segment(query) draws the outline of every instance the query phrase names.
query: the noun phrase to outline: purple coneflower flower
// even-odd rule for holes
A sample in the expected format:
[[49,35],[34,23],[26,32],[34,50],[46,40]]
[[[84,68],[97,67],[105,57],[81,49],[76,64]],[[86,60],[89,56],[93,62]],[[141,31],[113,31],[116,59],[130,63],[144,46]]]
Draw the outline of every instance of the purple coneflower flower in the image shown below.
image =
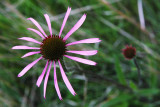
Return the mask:
[[122,52],[125,58],[129,60],[133,59],[136,55],[136,48],[134,46],[133,48],[131,44],[131,46],[126,45],[126,46],[123,50],[122,48]]
[[[39,77],[36,84],[39,87],[42,81],[45,74],[45,72],[46,74],[44,81],[44,98],[45,98],[47,83],[52,64],[53,62],[54,68],[54,85],[60,100],[62,100],[61,94],[60,91],[57,80],[56,71],[56,63],[57,61],[60,67],[60,71],[64,82],[71,93],[75,96],[76,94],[69,81],[62,67],[60,60],[63,56],[78,62],[90,65],[96,65],[96,62],[90,60],[72,56],[67,55],[67,53],[71,53],[88,56],[95,55],[97,52],[97,50],[84,51],[72,50],[67,50],[67,47],[73,45],[84,43],[95,43],[100,42],[99,38],[94,38],[86,39],[69,43],[67,45],[66,41],[72,34],[73,33],[82,25],[86,18],[86,14],[84,14],[81,18],[67,34],[63,37],[61,37],[62,32],[67,20],[71,10],[72,9],[68,7],[68,9],[65,16],[60,30],[59,35],[53,35],[52,32],[51,23],[48,15],[46,13],[44,16],[48,25],[49,31],[50,31],[50,35],[48,37],[42,28],[38,23],[37,21],[32,18],[28,18],[28,20],[32,21],[37,27],[39,30],[39,31],[35,29],[29,28],[27,29],[34,32],[40,36],[43,39],[42,42],[40,42],[34,39],[29,37],[23,37],[18,39],[25,40],[31,42],[36,43],[40,45],[40,47],[19,46],[15,46],[11,49],[31,49],[36,50],[38,51],[29,52],[25,54],[22,58],[36,54],[41,54],[41,57],[37,59],[25,67],[18,75],[18,77],[21,77],[22,76],[32,67],[39,61],[42,59],[47,59],[47,60],[46,64],[42,73]],[[48,68],[47,74],[46,71],[47,69]]]

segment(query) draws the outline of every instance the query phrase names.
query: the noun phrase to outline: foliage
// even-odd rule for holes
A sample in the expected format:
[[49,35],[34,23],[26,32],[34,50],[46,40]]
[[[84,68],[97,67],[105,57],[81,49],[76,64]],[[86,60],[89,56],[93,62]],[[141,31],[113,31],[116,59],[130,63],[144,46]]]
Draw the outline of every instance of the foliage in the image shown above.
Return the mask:
[[[142,29],[140,26],[137,3],[138,0],[4,0],[0,2],[0,107],[20,107],[18,106],[27,107],[78,107],[82,106],[87,107],[93,107],[97,106],[108,107],[160,107],[160,101],[159,80],[160,72],[160,51],[159,47],[160,43],[160,12],[160,3],[155,0],[142,0],[143,5],[144,17],[146,24],[146,29]],[[98,63],[95,67],[82,64],[66,59],[65,60],[67,71],[68,69],[67,75],[77,94],[76,96],[72,96],[65,85],[57,67],[57,76],[60,89],[63,97],[63,101],[59,100],[54,87],[53,72],[53,67],[52,69],[47,88],[46,99],[43,98],[43,82],[39,89],[36,85],[36,81],[41,73],[45,65],[45,61],[41,61],[31,69],[22,77],[18,79],[17,75],[24,67],[40,56],[35,55],[22,59],[20,57],[29,51],[11,50],[12,47],[16,45],[21,45],[36,46],[36,44],[31,44],[28,42],[21,41],[16,39],[25,36],[34,38],[40,41],[40,38],[35,34],[27,30],[28,27],[36,28],[30,21],[26,20],[28,17],[32,17],[38,21],[43,27],[47,34],[49,34],[47,24],[43,16],[46,12],[50,16],[52,23],[53,33],[58,34],[66,11],[68,6],[72,7],[72,12],[66,25],[63,32],[63,36],[69,31],[84,13],[87,13],[87,18],[81,28],[74,33],[69,40],[69,42],[94,37],[100,38],[103,41],[99,44],[88,44],[90,45],[83,44],[70,47],[72,49],[86,50],[89,49],[91,50],[98,49],[98,54],[88,58],[95,61]],[[142,82],[141,86],[138,86],[138,76],[137,69],[132,60],[126,60],[121,53],[121,49],[125,47],[126,44],[134,46],[137,50],[137,61],[141,69],[141,74]]]

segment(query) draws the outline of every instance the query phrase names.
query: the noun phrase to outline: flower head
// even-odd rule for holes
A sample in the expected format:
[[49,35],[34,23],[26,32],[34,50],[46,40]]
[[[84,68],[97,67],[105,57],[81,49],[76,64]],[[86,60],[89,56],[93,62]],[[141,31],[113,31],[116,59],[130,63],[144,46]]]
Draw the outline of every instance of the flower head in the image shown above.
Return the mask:
[[136,55],[136,48],[131,46],[126,45],[125,49],[122,49],[122,52],[125,58],[129,60],[133,59]]
[[59,58],[60,60],[63,56],[63,55],[67,54],[66,53],[67,48],[66,50],[66,44],[64,40],[62,40],[64,39],[56,35],[52,36],[54,35],[50,36],[49,36],[45,38],[42,42],[41,47],[40,45],[41,49],[40,47],[41,52],[40,52],[43,56],[43,58],[51,60],[58,61]]
[[[19,39],[35,43],[39,44],[39,47],[19,46],[15,46],[11,48],[14,49],[19,49],[38,50],[26,53],[22,58],[30,56],[36,54],[40,54],[41,56],[37,59],[31,63],[26,66],[18,75],[18,77],[21,77],[22,76],[39,61],[42,59],[47,59],[46,64],[41,75],[39,77],[36,84],[39,87],[44,77],[44,76],[46,72],[46,75],[44,81],[44,99],[46,94],[46,89],[49,76],[52,65],[54,66],[54,85],[60,100],[62,100],[61,94],[60,91],[57,80],[56,71],[56,62],[58,62],[59,67],[60,65],[60,70],[63,80],[65,83],[70,92],[74,95],[76,95],[76,94],[69,81],[62,67],[60,60],[62,57],[66,57],[75,61],[86,64],[91,65],[96,65],[96,62],[90,60],[72,56],[67,55],[67,53],[71,53],[88,56],[95,55],[97,52],[97,50],[84,51],[72,50],[68,50],[67,47],[73,45],[84,43],[95,43],[100,42],[99,38],[94,38],[86,39],[69,43],[67,45],[66,40],[82,25],[86,18],[86,17],[85,13],[81,18],[67,34],[63,37],[61,37],[62,32],[67,20],[71,10],[72,9],[68,7],[68,9],[65,16],[60,30],[59,35],[53,35],[52,32],[51,23],[48,15],[46,13],[44,16],[48,25],[49,31],[50,31],[50,35],[47,36],[43,29],[42,28],[37,21],[32,18],[28,18],[28,20],[32,21],[37,27],[39,30],[39,31],[35,29],[29,28],[27,29],[34,32],[39,35],[42,39],[42,42],[40,42],[34,39],[29,37],[25,37],[19,38]],[[47,69],[48,67],[48,71]]]

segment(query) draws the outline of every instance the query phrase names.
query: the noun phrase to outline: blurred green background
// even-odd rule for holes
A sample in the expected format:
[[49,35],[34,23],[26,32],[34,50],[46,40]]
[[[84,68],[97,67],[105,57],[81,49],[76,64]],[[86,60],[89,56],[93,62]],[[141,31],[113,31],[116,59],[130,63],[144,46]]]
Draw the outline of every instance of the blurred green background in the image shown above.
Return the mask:
[[[160,47],[160,0],[0,0],[0,107],[160,107],[160,86],[159,82],[160,74]],[[85,12],[88,15],[84,23],[67,41],[71,42],[89,38],[100,38],[103,42],[95,44],[85,44],[70,46],[70,49],[77,50],[91,50],[98,49],[98,54],[94,56],[88,57],[77,55],[76,56],[93,60],[97,62],[97,66],[91,66],[80,63],[64,58],[67,70],[67,75],[71,83],[77,94],[75,97],[68,90],[64,83],[60,74],[59,67],[57,67],[57,76],[59,85],[63,99],[63,101],[60,101],[54,87],[53,72],[53,68],[52,68],[47,86],[46,99],[43,98],[43,81],[39,89],[36,85],[36,82],[44,67],[46,61],[42,60],[27,72],[23,77],[19,78],[17,76],[20,71],[27,65],[40,56],[41,55],[35,55],[22,59],[21,57],[30,50],[10,50],[13,46],[18,45],[37,46],[29,42],[19,40],[16,38],[25,37],[31,37],[35,39],[40,40],[39,36],[34,33],[27,30],[28,27],[36,28],[27,18],[32,17],[38,21],[48,35],[49,35],[47,24],[43,15],[47,13],[50,17],[52,22],[53,33],[58,34],[66,11],[69,5],[72,9],[72,10],[63,32],[63,38]],[[137,69],[133,61],[134,60],[126,60],[122,55],[121,51],[127,44],[136,47],[137,51],[137,61],[141,71],[142,84],[138,87],[138,76]],[[140,23],[139,16],[144,15],[140,12],[142,9],[144,14],[145,26]],[[141,4],[143,8],[140,8]]]

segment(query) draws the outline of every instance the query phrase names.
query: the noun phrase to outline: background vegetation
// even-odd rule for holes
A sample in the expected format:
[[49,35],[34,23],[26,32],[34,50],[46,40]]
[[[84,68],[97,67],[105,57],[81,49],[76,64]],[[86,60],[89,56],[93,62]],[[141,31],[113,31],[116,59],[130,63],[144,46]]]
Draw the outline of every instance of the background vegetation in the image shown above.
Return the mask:
[[[155,107],[160,107],[160,86],[159,82],[160,74],[160,48],[159,50],[160,42],[160,2],[157,0],[0,0],[0,107],[80,107]],[[36,19],[43,27],[47,34],[49,34],[47,24],[43,15],[46,13],[50,16],[52,22],[52,26],[54,34],[58,34],[66,11],[68,6],[73,7],[67,23],[63,32],[63,36],[69,31],[84,13],[86,13],[87,17],[84,23],[79,30],[76,31],[71,37],[68,42],[95,37],[99,38],[103,41],[99,44],[90,44],[76,45],[69,48],[74,49],[84,50],[93,49],[98,49],[98,54],[91,57],[84,57],[95,61],[98,63],[95,67],[75,62],[64,58],[67,69],[67,75],[71,83],[77,94],[76,96],[72,96],[66,87],[59,72],[59,68],[57,68],[59,85],[63,97],[63,101],[59,100],[54,87],[53,72],[53,67],[51,71],[47,88],[46,99],[43,98],[43,82],[39,89],[36,85],[36,81],[41,73],[45,65],[45,61],[41,61],[31,69],[22,77],[18,79],[17,75],[24,67],[35,59],[39,57],[39,55],[35,55],[22,59],[21,56],[25,54],[29,50],[11,50],[12,46],[19,45],[37,46],[28,42],[21,41],[17,39],[24,36],[31,37],[40,40],[40,38],[34,33],[27,30],[28,27],[36,28],[31,22],[26,20],[27,18],[32,17]],[[137,69],[132,60],[126,60],[120,51],[125,47],[126,44],[136,47],[137,51],[137,61],[141,69],[142,84],[138,87],[138,78]],[[139,19],[138,2],[142,1],[144,14],[145,26],[141,25]]]

